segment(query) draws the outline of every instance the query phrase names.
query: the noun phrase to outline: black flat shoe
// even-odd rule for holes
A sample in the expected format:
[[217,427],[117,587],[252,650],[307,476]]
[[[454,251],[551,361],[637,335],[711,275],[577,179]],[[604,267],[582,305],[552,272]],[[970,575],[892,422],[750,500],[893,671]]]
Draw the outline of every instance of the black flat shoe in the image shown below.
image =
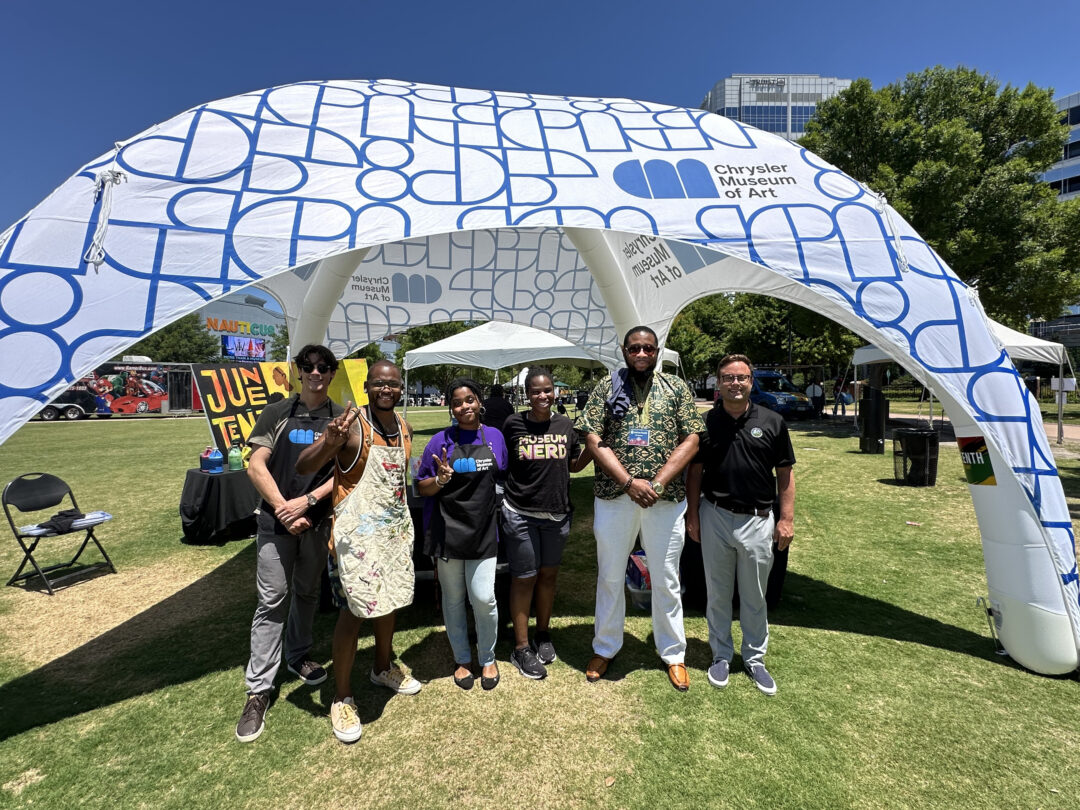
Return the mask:
[[[456,674],[453,675],[454,683],[463,690],[469,690],[473,687],[475,680],[474,675],[470,672],[467,676],[459,678]],[[457,668],[455,667],[455,674]]]
[[481,685],[484,691],[490,691],[496,688],[500,681],[500,675],[497,668],[496,675],[492,678],[484,676],[481,677]]

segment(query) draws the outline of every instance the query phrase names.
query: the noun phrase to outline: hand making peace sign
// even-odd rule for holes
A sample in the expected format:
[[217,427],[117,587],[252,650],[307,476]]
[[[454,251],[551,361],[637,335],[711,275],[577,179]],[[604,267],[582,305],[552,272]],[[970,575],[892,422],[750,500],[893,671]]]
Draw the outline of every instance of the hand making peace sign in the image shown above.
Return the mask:
[[344,445],[348,438],[352,426],[358,416],[359,410],[349,401],[344,412],[327,423],[324,433],[324,440],[330,445],[336,447]]
[[448,460],[447,453],[447,449],[444,445],[439,456],[435,456],[436,468],[436,480],[441,486],[445,486],[453,475],[454,471]]

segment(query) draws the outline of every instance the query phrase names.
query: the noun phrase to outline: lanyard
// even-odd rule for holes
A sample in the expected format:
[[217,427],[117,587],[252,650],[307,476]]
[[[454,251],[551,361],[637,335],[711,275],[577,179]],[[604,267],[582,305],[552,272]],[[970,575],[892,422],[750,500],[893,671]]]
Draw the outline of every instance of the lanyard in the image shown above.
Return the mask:
[[638,420],[638,424],[642,426],[647,426],[649,419],[650,403],[653,378],[650,379],[648,388],[639,387],[636,381],[633,382],[633,389],[635,402],[637,406]]

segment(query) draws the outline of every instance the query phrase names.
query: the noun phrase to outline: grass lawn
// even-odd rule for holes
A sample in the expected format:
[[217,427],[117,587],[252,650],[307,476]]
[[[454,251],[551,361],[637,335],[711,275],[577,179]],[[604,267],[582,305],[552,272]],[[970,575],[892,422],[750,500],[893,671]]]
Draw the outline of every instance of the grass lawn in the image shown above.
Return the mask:
[[[249,625],[255,602],[253,540],[214,546],[183,545],[177,508],[185,472],[207,441],[206,423],[196,419],[117,420],[28,425],[0,448],[0,483],[34,469],[53,472],[71,482],[84,508],[105,508],[117,517],[98,532],[120,573],[89,578],[49,596],[36,586],[0,588],[0,808],[508,807],[523,803],[544,807],[889,808],[1073,808],[1080,790],[1080,759],[1074,739],[1080,723],[1076,679],[1035,676],[996,655],[976,599],[986,591],[978,531],[955,445],[943,445],[936,488],[894,486],[891,456],[862,455],[850,430],[818,422],[793,425],[797,483],[796,528],[783,600],[771,617],[770,663],[780,694],[766,699],[738,672],[723,691],[710,687],[703,672],[711,661],[702,613],[686,611],[691,690],[681,695],[670,687],[653,647],[648,616],[628,606],[627,641],[603,682],[587,685],[583,672],[590,653],[595,575],[590,469],[574,478],[575,523],[562,571],[553,632],[559,656],[546,681],[526,681],[509,665],[510,635],[506,623],[497,650],[503,680],[494,692],[461,692],[451,683],[451,655],[428,586],[421,583],[413,606],[399,614],[395,653],[425,685],[417,697],[397,697],[366,682],[374,645],[369,629],[362,632],[354,680],[364,733],[357,745],[343,746],[333,738],[327,716],[333,685],[307,688],[283,672],[262,738],[240,745],[233,734],[243,704]],[[446,418],[444,408],[409,410],[418,434],[416,453]],[[1059,462],[1071,505],[1080,497],[1078,447],[1068,447]],[[314,657],[329,663],[333,615],[316,620]],[[12,538],[0,545],[0,568],[6,580],[21,557]]]

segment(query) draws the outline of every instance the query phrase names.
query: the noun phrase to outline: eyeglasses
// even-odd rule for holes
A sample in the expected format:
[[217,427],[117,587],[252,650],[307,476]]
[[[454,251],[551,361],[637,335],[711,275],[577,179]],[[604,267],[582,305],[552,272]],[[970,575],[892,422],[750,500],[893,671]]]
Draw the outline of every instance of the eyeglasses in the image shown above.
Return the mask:
[[330,365],[323,363],[314,364],[306,363],[298,363],[298,368],[303,372],[308,374],[312,373],[316,368],[320,374],[327,374],[331,369]]
[[372,390],[381,389],[400,390],[403,386],[402,381],[396,380],[369,380],[367,383]]
[[658,346],[649,344],[633,344],[625,347],[625,351],[629,354],[637,354],[654,355],[657,351]]
[[744,383],[750,380],[750,375],[742,374],[723,374],[720,378],[723,383],[731,383],[733,382]]

